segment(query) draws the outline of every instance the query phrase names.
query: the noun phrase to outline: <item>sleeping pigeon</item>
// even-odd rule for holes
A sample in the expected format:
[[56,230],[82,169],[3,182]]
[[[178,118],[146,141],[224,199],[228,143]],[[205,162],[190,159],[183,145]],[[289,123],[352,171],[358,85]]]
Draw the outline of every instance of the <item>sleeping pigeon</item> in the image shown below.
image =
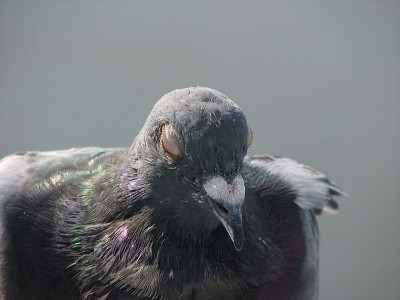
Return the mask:
[[194,87],[174,91],[162,97],[156,104],[130,148],[85,148],[46,152],[21,152],[6,157],[0,161],[1,248],[0,299],[223,299],[317,299],[318,285],[318,229],[315,216],[326,208],[334,210],[338,207],[333,197],[344,195],[324,174],[290,159],[266,155],[247,157],[246,153],[252,141],[252,133],[240,108],[223,94],[210,88]]

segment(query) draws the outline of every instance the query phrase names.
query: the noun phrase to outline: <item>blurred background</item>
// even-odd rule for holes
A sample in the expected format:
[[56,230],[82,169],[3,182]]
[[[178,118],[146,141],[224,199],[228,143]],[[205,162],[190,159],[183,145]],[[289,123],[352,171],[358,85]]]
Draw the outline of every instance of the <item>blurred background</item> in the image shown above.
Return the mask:
[[321,244],[320,299],[399,299],[400,289],[400,54],[400,1],[196,1],[114,1],[0,0],[0,157],[16,151],[60,149],[79,146],[129,146],[140,129],[153,105],[162,95],[174,89],[190,86],[207,86],[221,91],[241,106],[246,114],[255,136],[250,154],[267,153],[290,157],[312,166],[327,174],[351,196],[340,201],[340,210],[337,215],[323,215],[320,219]]

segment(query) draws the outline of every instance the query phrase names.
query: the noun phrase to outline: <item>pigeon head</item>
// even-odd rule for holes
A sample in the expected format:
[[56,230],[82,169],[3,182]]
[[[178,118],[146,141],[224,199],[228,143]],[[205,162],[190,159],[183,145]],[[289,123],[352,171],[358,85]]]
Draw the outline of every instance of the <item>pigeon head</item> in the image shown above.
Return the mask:
[[241,250],[243,243],[243,231],[241,207],[245,196],[245,186],[241,174],[244,158],[252,139],[252,133],[247,124],[245,116],[241,110],[235,103],[219,92],[208,88],[194,87],[174,91],[163,96],[156,104],[150,114],[143,128],[135,140],[130,151],[131,157],[138,161],[144,161],[147,167],[148,172],[154,175],[154,183],[152,188],[159,191],[158,196],[163,203],[177,205],[198,211],[203,215],[212,218],[223,225],[233,242],[236,250]]

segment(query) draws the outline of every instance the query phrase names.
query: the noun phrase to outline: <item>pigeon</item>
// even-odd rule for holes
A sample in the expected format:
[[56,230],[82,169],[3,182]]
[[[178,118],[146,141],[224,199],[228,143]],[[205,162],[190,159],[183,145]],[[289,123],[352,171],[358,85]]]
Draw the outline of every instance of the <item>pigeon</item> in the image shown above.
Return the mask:
[[40,152],[31,151],[12,154],[0,160],[0,228],[1,232],[0,281],[0,299],[83,299],[238,299],[309,300],[318,298],[318,230],[316,216],[325,210],[336,210],[338,206],[334,198],[346,195],[323,174],[291,159],[268,155],[246,156],[254,136],[241,109],[225,95],[213,89],[202,87],[192,87],[173,91],[165,95],[157,102],[130,148],[75,148],[67,150]]

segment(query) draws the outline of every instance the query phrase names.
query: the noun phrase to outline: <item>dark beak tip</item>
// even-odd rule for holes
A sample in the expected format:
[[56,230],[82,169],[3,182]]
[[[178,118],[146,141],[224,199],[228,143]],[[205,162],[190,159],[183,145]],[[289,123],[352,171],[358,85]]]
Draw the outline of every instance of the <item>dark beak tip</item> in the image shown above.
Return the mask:
[[241,251],[243,247],[244,241],[244,237],[243,226],[244,225],[240,224],[241,225],[235,228],[232,237],[231,235],[231,239],[233,243],[236,250],[237,251]]
[[240,209],[236,210],[238,211],[232,210],[228,210],[230,211],[226,214],[217,214],[217,216],[222,224],[225,228],[231,240],[232,241],[236,251],[241,251],[243,247],[244,241],[244,232],[243,228],[242,217]]
[[239,242],[234,242],[234,246],[236,250],[237,251],[241,251],[243,247],[243,241]]

